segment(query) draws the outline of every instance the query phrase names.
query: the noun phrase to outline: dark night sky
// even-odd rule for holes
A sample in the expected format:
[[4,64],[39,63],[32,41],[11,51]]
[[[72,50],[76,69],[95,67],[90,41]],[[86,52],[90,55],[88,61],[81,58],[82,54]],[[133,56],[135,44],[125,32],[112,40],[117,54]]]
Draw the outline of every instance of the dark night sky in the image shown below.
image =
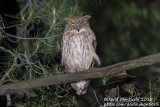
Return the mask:
[[[12,21],[16,21],[14,20],[16,19],[12,18],[5,16],[9,14],[10,15],[16,15],[16,14],[18,11],[18,5],[16,1],[17,0],[0,0],[0,14],[2,18],[3,16],[3,21],[7,23],[5,23],[6,25],[4,26],[10,25],[8,24]],[[0,107],[5,107],[6,105],[6,97],[5,96],[1,96],[0,99]],[[6,32],[14,34],[15,32],[15,28],[11,28],[9,29],[5,29]],[[9,46],[16,46],[14,44],[8,41],[5,41],[11,45]],[[2,55],[5,53],[0,52],[0,55]],[[2,41],[2,46],[4,44]]]

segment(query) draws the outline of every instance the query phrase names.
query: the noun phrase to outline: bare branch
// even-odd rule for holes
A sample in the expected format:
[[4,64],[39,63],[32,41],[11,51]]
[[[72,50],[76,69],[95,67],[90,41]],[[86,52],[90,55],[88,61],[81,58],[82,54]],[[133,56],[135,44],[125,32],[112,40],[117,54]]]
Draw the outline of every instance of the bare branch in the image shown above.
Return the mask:
[[11,94],[18,93],[22,93],[34,88],[45,86],[60,84],[64,84],[66,83],[73,82],[81,80],[90,79],[99,78],[111,75],[122,72],[122,71],[129,70],[140,67],[144,66],[149,65],[160,62],[160,53],[156,54],[148,56],[133,60],[122,62],[109,66],[101,68],[98,68],[90,69],[85,72],[73,73],[63,74],[55,75],[50,77],[46,77],[35,79],[25,81],[14,83],[5,84],[0,86],[0,95]]

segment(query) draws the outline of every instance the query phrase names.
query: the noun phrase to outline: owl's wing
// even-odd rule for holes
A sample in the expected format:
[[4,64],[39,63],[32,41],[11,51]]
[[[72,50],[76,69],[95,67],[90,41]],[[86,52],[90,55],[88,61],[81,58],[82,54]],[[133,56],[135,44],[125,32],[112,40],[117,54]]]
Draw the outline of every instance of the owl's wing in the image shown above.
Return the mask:
[[[96,37],[93,31],[92,33],[92,43],[94,50],[95,51],[96,51],[97,41],[96,42]],[[92,66],[93,66],[95,61],[96,61],[99,66],[101,63],[100,59],[99,58],[95,52],[94,60],[95,58],[95,60],[94,62],[93,60]]]
[[62,36],[61,43],[61,47],[60,45],[61,49],[61,53],[63,53],[63,38]]
[[91,52],[95,53],[93,55],[94,59],[92,62],[91,67],[93,67],[95,62],[96,61],[99,66],[101,63],[100,59],[99,58],[96,53],[95,54],[96,48],[97,44],[96,37],[93,31],[92,32],[92,29],[90,33],[91,37],[90,41],[92,46],[93,51]]
[[63,38],[62,36],[61,43],[61,47],[60,45],[61,49],[61,57],[62,57],[61,62],[63,66],[63,54],[62,56],[63,53]]
[[97,43],[95,34],[94,33],[91,29],[88,29],[90,36],[91,34],[91,39],[89,39],[93,42],[92,43],[94,50],[96,50]]
[[95,51],[96,49],[97,43],[96,39],[93,39],[93,45]]

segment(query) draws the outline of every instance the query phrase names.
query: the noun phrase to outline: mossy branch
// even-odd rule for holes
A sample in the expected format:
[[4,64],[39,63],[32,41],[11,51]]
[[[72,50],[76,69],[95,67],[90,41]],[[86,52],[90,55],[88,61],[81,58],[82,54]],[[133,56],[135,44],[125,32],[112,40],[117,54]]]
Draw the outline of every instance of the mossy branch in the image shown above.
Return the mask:
[[93,68],[86,71],[87,72],[71,73],[55,75],[51,77],[46,77],[35,79],[25,81],[14,83],[5,84],[0,86],[0,95],[10,94],[19,93],[24,93],[31,89],[40,87],[45,86],[47,86],[59,84],[63,84],[76,81],[87,79],[90,79],[99,78],[111,75],[122,72],[122,71],[129,70],[140,67],[144,66],[149,65],[160,62],[160,53],[156,54],[140,58],[133,60],[121,62],[113,65],[101,68]]

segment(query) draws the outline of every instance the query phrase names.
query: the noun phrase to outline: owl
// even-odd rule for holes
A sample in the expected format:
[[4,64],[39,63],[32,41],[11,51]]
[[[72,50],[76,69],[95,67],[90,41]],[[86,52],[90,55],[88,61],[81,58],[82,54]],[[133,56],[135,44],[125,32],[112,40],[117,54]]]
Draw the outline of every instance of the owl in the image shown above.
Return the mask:
[[[62,63],[65,67],[66,72],[72,73],[75,72],[82,72],[89,69],[91,67],[93,67],[95,60],[100,66],[100,60],[95,51],[96,51],[96,38],[94,33],[91,29],[88,20],[92,17],[88,15],[84,15],[86,16],[74,16],[70,18],[64,18],[64,19],[66,22],[66,26],[61,43],[62,60]],[[72,83],[71,82],[71,87],[75,90],[77,91],[75,92],[79,95],[85,94],[87,92],[87,88],[89,84],[90,80],[83,80]]]

